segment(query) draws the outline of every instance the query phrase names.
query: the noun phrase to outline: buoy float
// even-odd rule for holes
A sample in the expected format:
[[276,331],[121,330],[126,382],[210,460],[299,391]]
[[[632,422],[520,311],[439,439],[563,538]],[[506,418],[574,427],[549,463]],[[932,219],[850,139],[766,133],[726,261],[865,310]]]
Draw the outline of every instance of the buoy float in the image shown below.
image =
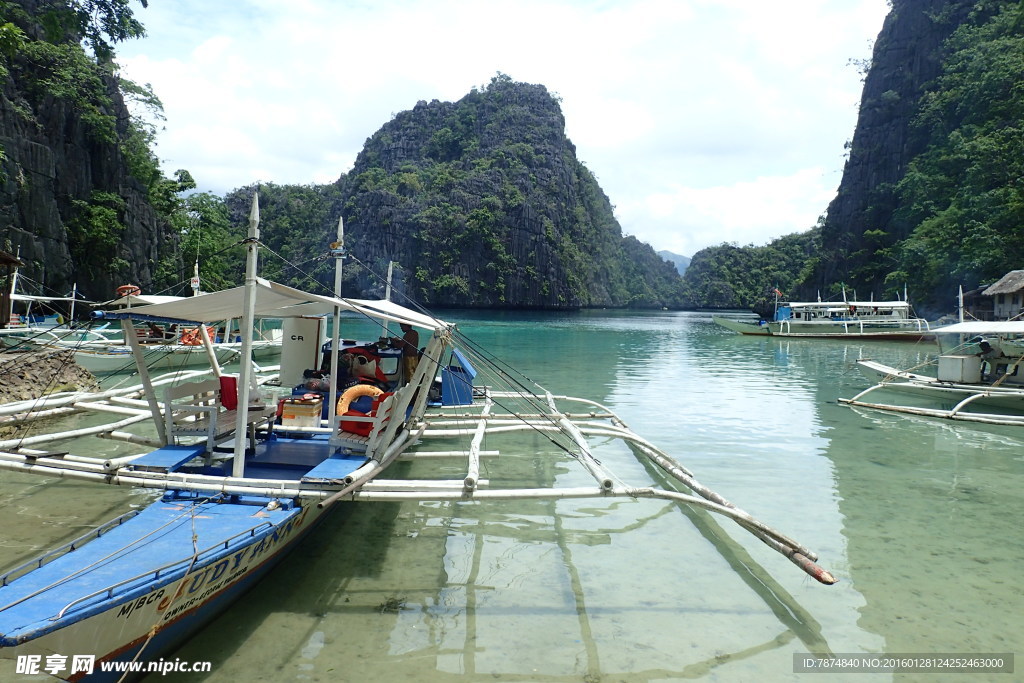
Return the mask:
[[349,409],[352,402],[358,398],[364,396],[377,396],[383,393],[383,390],[376,386],[367,384],[357,384],[344,391],[339,400],[336,409],[337,415],[344,415]]

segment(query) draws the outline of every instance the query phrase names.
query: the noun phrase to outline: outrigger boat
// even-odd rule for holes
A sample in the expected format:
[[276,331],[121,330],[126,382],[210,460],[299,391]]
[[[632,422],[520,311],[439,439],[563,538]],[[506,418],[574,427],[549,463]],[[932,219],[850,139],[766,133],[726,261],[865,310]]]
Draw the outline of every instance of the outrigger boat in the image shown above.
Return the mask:
[[[126,335],[136,338],[144,350],[144,362],[149,369],[178,368],[209,364],[209,358],[201,336],[207,334],[218,363],[222,365],[237,361],[242,352],[241,333],[230,319],[218,321],[218,326],[193,324],[185,325],[149,323],[138,327],[109,327],[111,320],[95,325],[87,325],[57,330],[41,329],[20,337],[23,344],[32,349],[70,350],[76,363],[99,376],[135,371],[136,360]],[[280,354],[282,331],[278,328],[258,327],[253,334],[254,339],[250,349],[253,358],[262,361],[272,360]],[[181,301],[187,297],[141,294],[136,287],[129,285],[119,288],[119,297],[104,304],[119,308]]]
[[[77,364],[98,376],[135,371],[136,363],[131,346],[123,342],[100,339],[89,335],[80,340],[49,340],[40,344],[38,335],[34,339],[36,347],[58,350],[71,350]],[[182,330],[179,337],[141,338],[146,366],[151,369],[163,369],[195,366],[209,364],[207,349],[198,338],[200,334],[196,325]],[[280,354],[281,346],[280,330],[274,330],[275,336],[255,338],[250,348],[253,359],[266,361],[274,359]],[[238,360],[243,350],[241,341],[222,341],[218,339],[211,342],[210,348],[215,355],[219,364],[228,364]],[[213,331],[208,329],[207,334],[214,335]]]
[[915,316],[908,301],[866,301],[846,300],[840,302],[776,302],[770,320],[762,318],[756,321],[744,321],[721,316],[713,316],[714,322],[730,330],[746,335],[816,338],[841,338],[918,341],[930,337],[929,322]]
[[[940,353],[926,364],[934,367],[934,375],[914,372],[920,368],[901,370],[870,359],[860,359],[857,364],[862,373],[875,384],[850,399],[838,399],[843,404],[887,411],[973,422],[1024,426],[1024,321],[968,321],[934,329]],[[909,400],[881,402],[875,399],[875,394],[917,398],[913,403]]]
[[[108,459],[37,450],[39,446],[82,434],[80,430],[0,443],[0,467],[16,471],[163,491],[162,497],[144,509],[117,518],[76,539],[0,576],[0,658],[17,659],[23,666],[52,664],[53,676],[67,680],[116,680],[169,650],[245,591],[331,510],[350,502],[654,497],[683,503],[728,517],[823,584],[837,581],[808,549],[767,526],[706,487],[673,458],[634,433],[608,408],[584,399],[555,395],[516,379],[506,389],[477,381],[490,362],[452,324],[388,301],[353,300],[312,294],[257,278],[258,212],[254,201],[250,222],[245,287],[105,315],[121,319],[126,332],[131,319],[198,324],[242,310],[245,330],[262,315],[285,320],[285,339],[299,344],[283,348],[279,382],[292,393],[276,402],[267,400],[268,383],[243,362],[237,376],[224,376],[215,363],[211,380],[170,383],[139,366],[143,399],[101,394],[56,397],[44,407],[122,413],[118,421],[89,429],[107,436],[143,444],[145,438],[122,431],[129,425],[151,420],[159,438],[154,448],[140,455]],[[481,474],[484,436],[525,431],[544,435],[567,462],[578,463],[594,483],[568,488],[495,488]],[[341,313],[365,315],[385,329],[388,323],[408,324],[431,333],[410,376],[386,337],[370,343],[340,338]],[[597,459],[587,439],[617,439],[693,493],[625,484]],[[389,479],[384,476],[400,457],[462,457],[467,461],[460,477],[427,481]],[[320,363],[322,337],[309,333],[327,314],[334,316],[327,369]],[[335,294],[340,286],[343,235],[339,224]],[[304,364],[326,373],[315,387],[308,372],[295,373]],[[20,404],[5,409],[29,420],[33,413]],[[487,377],[513,379],[507,367]],[[132,335],[126,335],[139,359],[143,351]],[[468,439],[468,445],[452,451],[454,438]],[[441,451],[424,448],[434,440],[443,443]]]

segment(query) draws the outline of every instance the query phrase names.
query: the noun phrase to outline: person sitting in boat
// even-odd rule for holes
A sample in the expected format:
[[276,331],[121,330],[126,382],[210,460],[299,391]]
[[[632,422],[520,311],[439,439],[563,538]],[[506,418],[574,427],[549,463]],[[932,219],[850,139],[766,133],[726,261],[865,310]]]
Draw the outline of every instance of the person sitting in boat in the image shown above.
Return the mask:
[[[303,386],[308,389],[326,392],[330,390],[331,358],[330,354],[325,354],[320,369],[306,369],[303,374],[304,380]],[[356,382],[351,373],[351,354],[341,354],[337,378],[339,387],[346,388]]]
[[148,338],[142,341],[147,342],[153,342],[171,339],[175,336],[173,332],[169,332],[164,328],[152,322],[148,322]]
[[997,358],[1002,355],[1001,350],[992,346],[985,338],[978,338],[977,343],[980,350],[979,352],[975,354],[984,360],[989,360]]
[[976,355],[982,360],[982,373],[983,377],[991,377],[1005,371],[1005,365],[1001,366],[997,365],[996,361],[1004,355],[999,347],[994,347],[985,339],[979,337],[976,341],[977,345],[980,350]]

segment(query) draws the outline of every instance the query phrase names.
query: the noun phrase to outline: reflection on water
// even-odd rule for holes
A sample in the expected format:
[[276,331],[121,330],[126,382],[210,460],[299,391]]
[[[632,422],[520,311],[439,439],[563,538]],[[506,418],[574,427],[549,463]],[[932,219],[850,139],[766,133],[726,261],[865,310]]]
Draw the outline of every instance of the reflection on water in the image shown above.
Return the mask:
[[[1012,572],[1024,561],[1021,537],[1024,432],[1012,428],[963,425],[854,410],[836,403],[867,386],[853,364],[861,356],[904,367],[919,364],[933,349],[929,345],[745,338],[714,326],[706,315],[682,313],[503,314],[483,321],[455,312],[463,330],[485,347],[552,390],[601,400],[621,414],[631,426],[694,471],[698,479],[756,516],[815,550],[841,582],[832,588],[819,585],[730,522],[662,500],[595,500],[349,505],[340,509],[242,601],[208,626],[173,657],[213,661],[213,672],[179,681],[503,681],[798,680],[809,676],[791,673],[793,652],[977,653],[1010,652],[1024,640],[1024,602]],[[0,492],[2,559],[10,565],[38,548],[146,499],[143,494],[5,474]],[[481,476],[498,481],[576,485],[581,474],[554,462],[552,446],[534,436],[490,437],[484,447],[502,454],[484,461]],[[618,444],[607,443],[594,451],[605,464],[631,484],[662,483],[659,475]],[[459,471],[459,464],[431,461],[402,464],[403,474],[420,479]],[[924,673],[898,680],[952,680]]]

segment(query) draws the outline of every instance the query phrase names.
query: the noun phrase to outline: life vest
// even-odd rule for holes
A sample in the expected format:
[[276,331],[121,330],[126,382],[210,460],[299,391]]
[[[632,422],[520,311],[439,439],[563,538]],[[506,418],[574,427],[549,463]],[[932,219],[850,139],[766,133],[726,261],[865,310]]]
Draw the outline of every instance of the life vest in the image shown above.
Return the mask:
[[[198,345],[202,343],[201,331],[198,327],[184,330],[181,336],[181,344],[193,346]],[[207,334],[211,336],[214,331],[212,327],[207,327]]]

